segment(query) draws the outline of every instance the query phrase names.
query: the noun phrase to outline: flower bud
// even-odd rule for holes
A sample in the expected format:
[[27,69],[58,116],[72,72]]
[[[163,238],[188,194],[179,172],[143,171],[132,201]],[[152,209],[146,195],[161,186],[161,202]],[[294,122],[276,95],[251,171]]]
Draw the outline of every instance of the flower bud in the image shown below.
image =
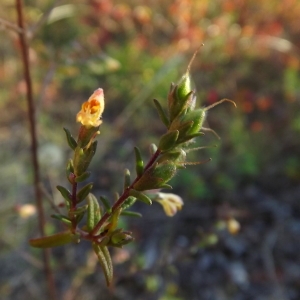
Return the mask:
[[138,181],[134,184],[133,188],[138,191],[142,191],[160,188],[166,183],[173,178],[173,177],[176,173],[176,165],[171,161],[164,161],[161,163],[157,164],[153,166],[144,173]]
[[76,176],[81,176],[87,169],[96,151],[97,145],[97,141],[94,141],[89,148],[81,149],[83,148],[78,147],[75,149],[74,162],[74,172]]
[[199,132],[201,129],[206,116],[206,113],[204,109],[197,109],[188,112],[177,117],[172,123],[169,129],[170,131],[173,130],[177,130],[179,131],[179,135],[176,144],[179,144],[186,141],[188,136],[191,136]]
[[176,91],[176,97],[179,102],[184,101],[184,100],[188,94],[192,91],[191,84],[191,82],[190,77],[188,71],[187,73],[183,75],[178,84]]
[[100,119],[104,109],[105,104],[104,101],[104,96],[103,89],[99,88],[98,89],[94,91],[94,92],[87,101],[83,103],[80,111],[77,115],[76,118],[77,122],[79,122],[84,126],[88,128],[93,127],[97,127],[103,122]]
[[109,241],[108,245],[118,247],[122,247],[122,246],[127,244],[134,240],[133,236],[132,238],[132,233],[128,231],[122,231],[122,229],[116,229],[111,235],[110,241]]
[[186,158],[186,152],[182,149],[175,149],[177,150],[169,151],[164,153],[158,158],[157,162],[160,163],[164,161],[171,161],[176,164],[182,162],[184,162]]
[[161,137],[161,138],[159,142],[158,149],[163,152],[170,150],[173,148],[174,148],[176,141],[179,135],[179,131],[177,130],[173,131],[169,131]]

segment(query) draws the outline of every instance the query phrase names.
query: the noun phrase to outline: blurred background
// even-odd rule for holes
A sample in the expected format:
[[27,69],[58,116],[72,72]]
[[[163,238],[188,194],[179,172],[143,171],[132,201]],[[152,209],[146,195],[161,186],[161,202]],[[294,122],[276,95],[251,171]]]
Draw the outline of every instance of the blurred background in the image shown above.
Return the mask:
[[[189,153],[188,161],[195,162],[213,158],[210,163],[186,167],[172,180],[173,192],[181,196],[184,202],[183,210],[172,218],[166,217],[160,205],[155,203],[151,207],[138,203],[133,207],[144,215],[141,219],[123,218],[122,225],[134,233],[135,241],[122,249],[112,250],[115,272],[114,287],[106,288],[103,274],[87,242],[52,249],[51,262],[57,286],[58,299],[69,300],[109,299],[190,300],[300,300],[300,97],[300,2],[296,0],[273,0],[269,1],[247,0],[173,0],[113,1],[104,0],[64,1],[26,0],[24,4],[24,13],[29,32],[30,61],[35,103],[47,233],[52,233],[61,229],[61,224],[49,217],[52,213],[51,200],[58,205],[62,201],[55,185],[66,185],[65,166],[70,154],[62,127],[67,127],[75,136],[79,127],[74,121],[82,103],[99,87],[104,88],[106,104],[97,153],[91,166],[96,196],[104,195],[110,199],[122,189],[124,167],[134,171],[134,146],[138,146],[147,161],[150,143],[157,143],[164,130],[151,99],[157,98],[166,109],[166,98],[171,82],[177,82],[185,71],[194,51],[204,42],[191,68],[193,84],[197,91],[199,107],[209,105],[225,97],[237,102],[237,110],[227,102],[209,111],[206,125],[221,135],[221,141],[209,132],[199,139],[197,146],[217,145],[217,147]],[[29,247],[28,239],[39,235],[35,210],[29,129],[26,101],[26,91],[18,36],[11,24],[16,24],[15,4],[9,0],[2,0],[0,6],[0,103],[2,114],[0,121],[0,197],[0,299],[46,299],[42,268],[41,251]]]

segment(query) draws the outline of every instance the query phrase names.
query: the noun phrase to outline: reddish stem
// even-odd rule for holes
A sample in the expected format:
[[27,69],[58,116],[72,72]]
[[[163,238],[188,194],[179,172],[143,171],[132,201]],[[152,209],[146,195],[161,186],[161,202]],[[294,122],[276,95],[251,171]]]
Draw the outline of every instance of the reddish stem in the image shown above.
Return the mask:
[[[19,37],[22,57],[24,72],[24,78],[26,83],[27,93],[28,116],[30,125],[31,147],[32,160],[34,173],[34,185],[36,204],[38,212],[39,229],[41,236],[44,236],[45,219],[42,201],[42,196],[39,183],[40,183],[40,175],[37,151],[38,145],[36,133],[35,114],[35,110],[33,98],[32,86],[32,82],[30,72],[29,58],[28,51],[28,47],[26,35],[27,32],[25,28],[23,14],[23,4],[22,0],[16,0],[16,6],[18,21],[18,25],[20,29],[19,33]],[[50,254],[49,249],[43,249],[43,259],[45,275],[47,280],[48,286],[48,293],[49,299],[56,299],[56,291],[54,279],[50,264]]]
[[[111,211],[104,214],[100,220],[96,225],[92,231],[90,232],[90,236],[94,236],[100,229],[103,225],[116,210],[120,208],[127,198],[128,198],[130,190],[133,189],[134,184],[143,176],[143,174],[139,176],[137,176],[137,177],[131,185],[126,189],[125,189],[123,193],[115,203],[112,207]],[[151,158],[145,167],[144,172],[148,170],[155,162],[159,155],[160,155],[161,151],[158,149]]]
[[[72,189],[71,200],[72,204],[70,208],[70,212],[76,210],[77,202],[77,182],[75,182],[75,178],[74,177],[74,181],[72,185]],[[74,214],[71,219],[72,221],[72,229],[73,233],[75,233],[77,226],[76,218]]]

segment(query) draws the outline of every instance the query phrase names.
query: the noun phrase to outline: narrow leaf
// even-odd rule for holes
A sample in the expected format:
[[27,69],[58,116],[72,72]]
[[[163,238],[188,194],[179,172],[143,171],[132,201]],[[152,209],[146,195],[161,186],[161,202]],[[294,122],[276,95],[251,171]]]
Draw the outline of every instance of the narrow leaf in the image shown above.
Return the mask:
[[78,176],[82,175],[87,169],[96,151],[97,147],[97,141],[94,141],[90,146],[89,148],[82,148],[78,147],[75,149],[74,158],[74,173]]
[[142,214],[137,212],[131,211],[123,211],[122,210],[121,215],[125,216],[136,217],[142,217]]
[[141,176],[143,174],[144,170],[144,165],[141,155],[140,150],[136,147],[134,147],[136,162],[136,170],[137,176]]
[[130,207],[135,203],[137,199],[135,197],[131,196],[129,196],[124,202],[121,207],[123,211],[124,210],[125,210]]
[[149,205],[153,204],[152,203],[151,199],[147,196],[141,192],[133,189],[131,189],[129,193],[131,197],[132,196],[137,198],[137,199],[142,201]]
[[85,211],[82,212],[77,214],[76,214],[75,218],[76,220],[76,224],[78,224],[83,218],[85,214]]
[[150,150],[149,148],[150,152],[150,155],[154,155],[157,150],[157,147],[153,142],[150,146]]
[[72,184],[74,183],[75,174],[74,173],[74,169],[73,160],[71,159],[69,159],[66,169],[66,176],[69,182]]
[[85,172],[79,176],[75,178],[75,182],[82,182],[86,180],[86,179],[90,177],[91,173],[92,172],[87,171]]
[[124,176],[124,190],[128,189],[126,188],[130,186],[131,179],[130,178],[130,171],[127,169],[125,169]]
[[120,215],[122,209],[120,208],[116,210],[115,210],[114,214],[111,217],[111,221],[109,227],[109,232],[114,231],[116,228],[118,224],[118,222]]
[[64,128],[62,129],[65,131],[67,139],[68,144],[72,150],[75,150],[76,146],[77,148],[77,143],[73,137],[68,129]]
[[78,236],[73,234],[69,231],[64,231],[66,232],[62,232],[52,235],[35,239],[31,239],[30,238],[29,243],[32,247],[41,248],[47,248],[59,246],[69,243],[74,242],[78,242]]
[[161,120],[168,129],[169,127],[169,123],[170,125],[168,118],[159,101],[155,99],[153,99],[154,103],[158,113]]
[[73,173],[74,173],[74,169],[73,160],[71,159],[69,159],[67,166],[67,170],[70,174],[70,172]]
[[197,132],[199,133],[190,134],[181,138],[180,141],[180,143],[183,143],[191,140],[197,137],[202,136],[205,134],[201,132]]
[[162,184],[160,187],[160,188],[165,189],[172,189],[172,186],[168,184],[164,183],[166,184]]
[[70,191],[65,188],[65,187],[59,185],[57,186],[56,187],[63,197],[68,203],[71,203],[71,195]]
[[93,183],[89,183],[86,185],[82,188],[81,188],[79,192],[77,193],[76,198],[77,203],[79,203],[83,201],[87,196],[90,192],[93,186]]
[[96,198],[93,194],[90,193],[87,197],[88,204],[87,217],[87,229],[89,232],[93,230],[96,225],[99,221],[101,217],[100,208],[99,204]]
[[179,131],[177,130],[173,130],[175,131],[168,132],[162,136],[159,142],[159,144],[158,149],[159,149],[163,152],[170,150],[173,148],[174,148],[175,145],[179,135]]
[[110,211],[111,207],[110,203],[109,203],[108,199],[103,196],[100,196],[100,199],[107,211]]
[[107,247],[105,246],[100,246],[95,243],[91,244],[93,245],[94,252],[96,253],[98,260],[103,270],[106,280],[107,285],[108,287],[111,283],[113,278],[113,268],[111,259],[110,254]]
[[72,221],[66,216],[59,214],[52,214],[51,217],[55,219],[59,220],[68,225],[72,225]]
[[68,214],[73,216],[74,215],[76,216],[80,214],[85,212],[87,210],[88,206],[89,205],[83,205],[85,206],[78,207],[76,210],[68,212],[70,213]]

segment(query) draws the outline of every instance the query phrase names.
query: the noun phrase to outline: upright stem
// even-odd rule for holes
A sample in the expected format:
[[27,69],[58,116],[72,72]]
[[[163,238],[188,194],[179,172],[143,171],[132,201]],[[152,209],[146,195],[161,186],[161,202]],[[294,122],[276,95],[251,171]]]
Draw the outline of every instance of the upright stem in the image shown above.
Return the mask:
[[[41,236],[44,236],[44,232],[45,218],[43,208],[41,191],[39,186],[40,180],[40,176],[38,159],[37,150],[38,146],[36,133],[35,114],[35,109],[33,101],[32,84],[30,73],[27,39],[26,32],[24,24],[23,11],[23,4],[22,0],[16,0],[16,6],[18,21],[18,25],[21,30],[19,33],[19,38],[20,42],[23,65],[24,73],[24,77],[26,84],[27,89],[27,93],[28,117],[30,126],[31,146],[31,151],[34,175],[34,186],[36,203],[38,212],[39,230]],[[56,299],[56,292],[53,274],[50,265],[50,253],[48,249],[43,249],[43,257],[44,269],[47,282],[48,286],[48,291],[49,299],[53,300]]]
[[[77,194],[77,182],[74,182],[72,185],[72,191],[71,198],[72,204],[71,202],[70,212],[74,212],[72,211],[76,210],[77,200],[76,198]],[[75,215],[72,215],[71,219],[72,221],[72,229],[73,233],[75,233],[77,224]]]

